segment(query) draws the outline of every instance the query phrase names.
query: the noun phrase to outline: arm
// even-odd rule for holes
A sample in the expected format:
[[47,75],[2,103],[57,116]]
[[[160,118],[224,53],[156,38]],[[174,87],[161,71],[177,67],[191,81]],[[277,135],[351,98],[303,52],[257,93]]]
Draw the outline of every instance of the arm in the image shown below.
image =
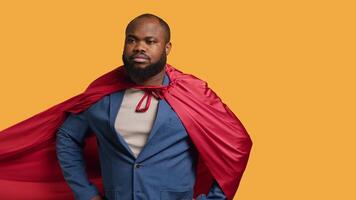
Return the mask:
[[94,185],[90,183],[85,170],[85,162],[82,154],[82,150],[84,146],[85,137],[89,130],[89,126],[83,114],[74,115],[70,114],[58,130],[57,135],[56,147],[57,149],[57,157],[59,161],[65,179],[74,193],[75,199],[82,200],[89,200],[99,195],[98,189]]
[[220,187],[215,180],[214,180],[213,184],[208,194],[209,195],[202,194],[198,196],[196,200],[225,200],[227,199],[225,195]]

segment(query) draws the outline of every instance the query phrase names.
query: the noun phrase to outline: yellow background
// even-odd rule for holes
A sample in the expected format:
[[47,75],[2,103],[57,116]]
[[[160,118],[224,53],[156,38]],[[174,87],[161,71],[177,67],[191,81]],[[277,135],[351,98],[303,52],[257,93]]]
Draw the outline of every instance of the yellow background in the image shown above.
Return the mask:
[[124,29],[129,20],[140,14],[148,12],[158,14],[171,25],[173,47],[168,62],[177,68],[208,81],[210,85],[244,123],[254,142],[253,149],[248,166],[235,199],[242,200],[347,200],[356,199],[355,188],[356,173],[355,150],[356,135],[355,120],[355,55],[356,51],[355,32],[356,6],[350,1],[275,1],[223,1],[142,0],[124,1],[78,1],[0,0],[0,93],[0,130],[27,118],[51,106],[61,102],[83,91],[92,80],[120,65],[124,36]]

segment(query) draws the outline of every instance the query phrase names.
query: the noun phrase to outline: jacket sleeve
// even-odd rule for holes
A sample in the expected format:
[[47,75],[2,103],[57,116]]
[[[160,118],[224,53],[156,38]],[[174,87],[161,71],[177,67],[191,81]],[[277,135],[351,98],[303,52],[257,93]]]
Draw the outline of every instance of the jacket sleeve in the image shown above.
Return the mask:
[[227,199],[225,195],[220,187],[215,180],[214,180],[213,184],[208,194],[209,195],[202,194],[198,196],[196,200],[225,200]]
[[85,166],[85,161],[82,152],[84,145],[84,141],[86,136],[89,132],[89,126],[87,121],[83,113],[81,113],[76,115],[70,114],[58,130],[57,135],[56,148],[57,152],[57,156],[65,179],[74,193],[75,199],[80,200],[89,200],[93,197],[99,194],[98,190],[94,185],[90,183],[86,173]]

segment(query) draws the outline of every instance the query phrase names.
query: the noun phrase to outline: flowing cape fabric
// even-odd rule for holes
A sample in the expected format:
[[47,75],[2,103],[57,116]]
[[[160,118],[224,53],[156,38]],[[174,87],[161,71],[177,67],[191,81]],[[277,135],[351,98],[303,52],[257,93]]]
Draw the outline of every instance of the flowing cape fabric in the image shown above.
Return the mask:
[[[121,66],[103,75],[91,83],[84,92],[46,110],[12,126],[0,132],[0,199],[15,200],[54,200],[73,199],[72,192],[63,177],[56,155],[55,143],[57,130],[67,117],[70,112],[76,114],[83,111],[106,95],[121,90],[135,86],[127,77],[125,69]],[[194,190],[194,197],[202,193],[207,194],[214,178],[216,180],[229,200],[233,199],[246,166],[252,144],[250,137],[239,120],[212,90],[208,87],[207,83],[191,75],[185,74],[167,64],[166,71],[171,83],[166,87],[160,90],[162,96],[170,105],[179,117],[199,153],[199,159],[197,169],[197,177]],[[91,134],[86,140],[86,144],[84,148],[88,177],[103,193],[103,187],[101,181],[100,168],[95,135]]]

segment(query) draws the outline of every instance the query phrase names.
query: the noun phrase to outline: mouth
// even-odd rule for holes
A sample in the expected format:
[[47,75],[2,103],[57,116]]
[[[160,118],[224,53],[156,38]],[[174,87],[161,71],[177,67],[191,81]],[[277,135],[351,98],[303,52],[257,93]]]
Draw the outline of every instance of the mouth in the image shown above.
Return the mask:
[[145,55],[141,54],[139,55],[132,56],[130,60],[136,63],[144,63],[148,61],[149,59],[149,57]]

